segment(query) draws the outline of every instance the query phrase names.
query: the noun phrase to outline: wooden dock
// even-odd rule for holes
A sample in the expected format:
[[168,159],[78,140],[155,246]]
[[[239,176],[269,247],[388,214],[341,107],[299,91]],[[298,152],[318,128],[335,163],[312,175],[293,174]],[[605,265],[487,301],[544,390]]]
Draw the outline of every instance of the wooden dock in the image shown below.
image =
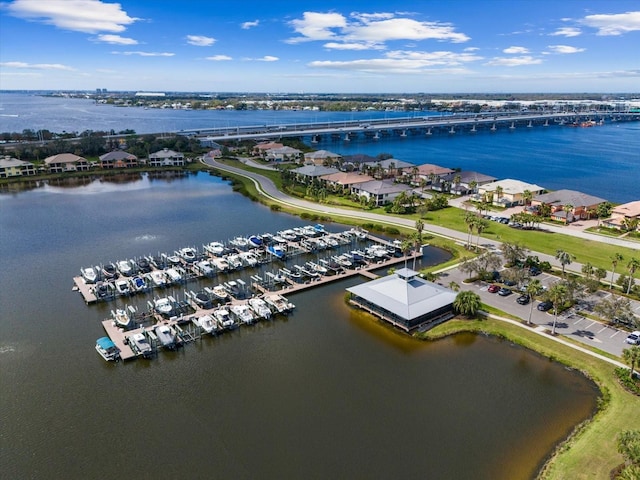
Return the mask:
[[91,304],[97,302],[97,298],[94,291],[95,284],[87,284],[81,275],[73,278],[74,283],[75,287],[80,293],[87,304]]

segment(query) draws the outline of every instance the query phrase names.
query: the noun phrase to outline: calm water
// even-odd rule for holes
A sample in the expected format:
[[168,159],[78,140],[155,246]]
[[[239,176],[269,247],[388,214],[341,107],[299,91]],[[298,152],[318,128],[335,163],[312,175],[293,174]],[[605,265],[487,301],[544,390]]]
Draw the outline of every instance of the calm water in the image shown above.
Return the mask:
[[[71,292],[72,280],[82,266],[208,242],[304,224],[297,218],[272,212],[232,192],[230,187],[219,179],[201,174],[168,182],[143,179],[123,185],[98,181],[76,188],[50,187],[12,195],[0,195],[0,370],[0,467],[5,478],[103,478],[116,477],[272,479],[293,478],[390,478],[529,479],[553,446],[594,409],[597,395],[594,385],[577,373],[510,344],[481,336],[461,335],[428,345],[392,332],[344,304],[344,288],[360,280],[352,279],[290,297],[298,307],[293,315],[193,344],[176,353],[161,353],[157,358],[113,365],[102,361],[93,348],[95,339],[103,334],[100,322],[117,303],[85,306],[77,292]],[[443,253],[429,250],[428,260],[441,261]],[[342,227],[326,224],[331,231]]]
[[[484,130],[478,133],[436,134],[430,137],[386,138],[376,141],[360,139],[349,142],[327,140],[314,146],[345,154],[364,153],[375,156],[381,153],[390,153],[396,158],[418,164],[433,163],[448,167],[477,171],[500,178],[514,178],[554,190],[566,188],[581,191],[617,203],[639,200],[640,166],[640,122],[628,123],[612,123],[596,128],[539,127],[531,128],[522,127],[511,133],[506,129],[493,133]],[[103,105],[97,106],[90,100],[40,97],[21,94],[1,93],[0,98],[0,132],[46,129],[56,132],[81,132],[87,129],[101,131],[132,129],[139,133],[154,133],[213,127],[226,127],[238,125],[273,125],[381,118],[404,117],[412,115],[405,112],[220,111],[214,111],[126,108]],[[435,112],[413,112],[418,117]]]

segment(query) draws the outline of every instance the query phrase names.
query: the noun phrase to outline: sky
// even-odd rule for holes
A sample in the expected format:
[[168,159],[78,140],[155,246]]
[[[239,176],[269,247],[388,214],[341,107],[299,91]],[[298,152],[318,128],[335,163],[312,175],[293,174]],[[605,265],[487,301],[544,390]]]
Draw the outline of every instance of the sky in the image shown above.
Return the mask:
[[314,93],[488,93],[569,92],[631,93],[640,91],[640,0],[384,0],[353,1],[245,0],[237,2],[214,0],[0,0],[0,90],[93,90],[104,87],[110,91]]

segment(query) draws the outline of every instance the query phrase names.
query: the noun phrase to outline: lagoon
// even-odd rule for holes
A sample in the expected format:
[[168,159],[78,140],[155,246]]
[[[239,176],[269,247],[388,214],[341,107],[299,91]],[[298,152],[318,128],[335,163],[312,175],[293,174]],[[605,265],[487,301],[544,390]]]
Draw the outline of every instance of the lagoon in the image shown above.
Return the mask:
[[[594,410],[598,394],[594,384],[575,372],[510,343],[467,333],[427,344],[397,333],[344,304],[344,288],[361,279],[350,279],[290,297],[297,307],[293,315],[192,344],[176,353],[162,352],[157,358],[113,365],[105,363],[92,348],[96,338],[103,335],[100,323],[117,302],[87,306],[70,286],[82,266],[267,231],[275,231],[309,223],[252,202],[238,194],[223,180],[202,173],[168,180],[154,180],[145,175],[122,184],[98,179],[79,186],[50,186],[26,192],[0,195],[0,247],[3,252],[0,271],[0,417],[3,427],[0,452],[3,473],[10,478],[102,478],[127,472],[126,476],[253,479],[290,478],[395,478],[530,479],[557,442]],[[428,259],[441,262],[441,252],[429,251]],[[342,230],[341,225],[326,223],[328,230]]]

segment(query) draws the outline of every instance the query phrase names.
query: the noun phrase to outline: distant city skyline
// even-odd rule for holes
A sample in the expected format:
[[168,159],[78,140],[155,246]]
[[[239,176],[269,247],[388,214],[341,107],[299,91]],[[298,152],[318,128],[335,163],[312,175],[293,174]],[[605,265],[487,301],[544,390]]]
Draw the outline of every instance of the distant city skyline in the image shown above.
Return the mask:
[[250,0],[239,3],[193,0],[186,2],[122,0],[118,3],[96,0],[17,0],[0,2],[0,90],[59,90],[160,91],[310,93],[374,93],[397,92],[415,93],[588,92],[636,92],[640,90],[640,3],[636,0],[525,1],[513,0],[454,0],[443,2],[319,1],[295,2],[277,0],[268,2]]

